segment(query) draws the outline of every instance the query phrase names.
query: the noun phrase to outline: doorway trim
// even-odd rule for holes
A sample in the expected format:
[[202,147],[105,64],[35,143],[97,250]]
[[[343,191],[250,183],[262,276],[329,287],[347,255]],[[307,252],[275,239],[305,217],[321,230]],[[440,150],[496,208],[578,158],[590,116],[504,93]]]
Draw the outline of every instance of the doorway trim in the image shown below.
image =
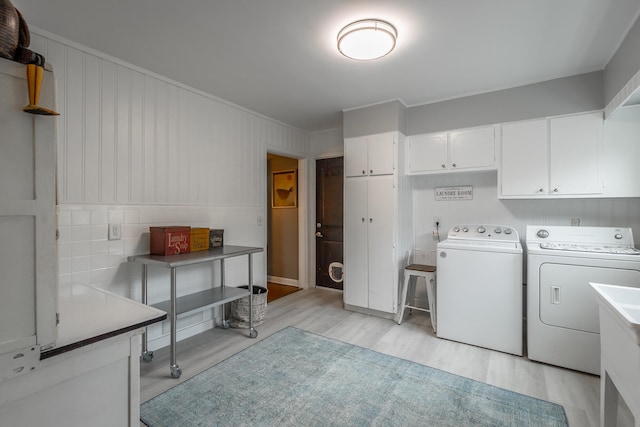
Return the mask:
[[[264,182],[268,184],[267,161],[267,155],[270,154],[292,158],[297,160],[298,176],[298,286],[302,289],[306,289],[310,287],[309,275],[309,238],[308,234],[309,226],[309,190],[310,186],[309,181],[309,161],[308,157],[302,154],[283,150],[274,149],[266,147],[262,157],[264,166]],[[263,197],[263,218],[267,218],[267,206],[270,202],[267,196],[268,187],[264,184]],[[268,231],[268,225],[263,229],[263,240],[267,245]],[[267,277],[267,270],[268,261],[265,253],[265,277]]]

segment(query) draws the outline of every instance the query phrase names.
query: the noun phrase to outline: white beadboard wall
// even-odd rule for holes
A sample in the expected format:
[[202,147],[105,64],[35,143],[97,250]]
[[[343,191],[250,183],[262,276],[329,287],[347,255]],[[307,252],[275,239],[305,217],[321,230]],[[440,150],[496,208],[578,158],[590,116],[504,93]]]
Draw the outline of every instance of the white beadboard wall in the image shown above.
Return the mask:
[[262,206],[264,198],[265,161],[263,153],[269,148],[306,155],[311,137],[305,133],[205,94],[86,49],[36,34],[33,43],[34,49],[43,53],[54,69],[58,84],[58,108],[61,114],[58,131],[59,203],[208,205],[231,207]]
[[[175,224],[223,228],[225,244],[266,247],[266,231],[259,221],[266,213],[266,152],[273,151],[302,159],[307,157],[312,135],[242,108],[41,30],[32,28],[31,48],[42,54],[53,67],[57,81],[58,121],[57,140],[59,247],[59,274],[61,282],[78,282],[100,287],[136,300],[140,299],[140,266],[127,263],[127,255],[148,253],[148,226]],[[211,280],[219,281],[219,269],[213,273],[209,265],[178,270],[179,295],[209,287]],[[180,319],[178,339],[212,328],[217,311],[205,310]],[[149,302],[168,298],[169,282],[168,269],[150,269]],[[237,286],[247,282],[246,257],[226,261],[225,276],[228,284]],[[167,322],[149,330],[150,349],[169,345]],[[266,284],[265,253],[254,255],[254,284]],[[108,223],[123,224],[123,240],[107,240]],[[321,137],[317,147],[325,145]]]
[[[437,242],[432,234],[434,218],[440,218],[440,239],[444,241],[450,228],[457,224],[494,224],[511,226],[518,231],[522,243],[524,244],[527,225],[571,225],[571,218],[581,219],[581,226],[617,226],[632,227],[636,245],[640,247],[640,198],[618,199],[505,200],[497,200],[497,173],[493,171],[474,173],[455,173],[443,175],[415,176],[411,177],[413,188],[415,247],[429,251],[435,251]],[[435,201],[434,191],[435,187],[464,186],[473,186],[473,200],[455,201]]]

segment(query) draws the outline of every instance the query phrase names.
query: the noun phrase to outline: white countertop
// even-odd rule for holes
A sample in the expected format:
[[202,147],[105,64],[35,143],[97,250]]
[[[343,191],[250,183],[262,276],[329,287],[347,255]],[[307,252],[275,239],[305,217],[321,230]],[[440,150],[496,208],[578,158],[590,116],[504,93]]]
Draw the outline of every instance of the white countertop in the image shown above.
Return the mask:
[[167,314],[163,311],[100,289],[80,284],[62,284],[59,288],[58,310],[60,314],[60,322],[58,326],[58,334],[55,346],[43,352],[41,358],[43,359],[121,334],[129,332],[166,319]]
[[640,346],[640,288],[626,286],[622,286],[594,283],[589,283],[596,292],[596,297],[601,307],[608,309],[615,319],[634,340]]

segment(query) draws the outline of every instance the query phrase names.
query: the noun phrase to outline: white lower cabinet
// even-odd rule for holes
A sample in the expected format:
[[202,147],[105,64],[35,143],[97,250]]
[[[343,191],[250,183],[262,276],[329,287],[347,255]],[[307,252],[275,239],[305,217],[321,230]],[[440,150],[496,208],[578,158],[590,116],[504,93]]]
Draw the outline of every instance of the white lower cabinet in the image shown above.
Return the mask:
[[397,310],[397,276],[394,238],[396,227],[396,193],[394,176],[378,176],[366,178],[345,178],[344,231],[345,270],[344,299],[345,305],[394,314]]
[[139,355],[140,331],[121,335],[42,361],[37,369],[27,374],[0,383],[0,426],[44,426],[53,427],[86,426],[108,427],[121,426],[138,427],[139,423],[140,388]]
[[575,115],[511,123],[502,125],[501,161],[499,172],[499,198],[552,198],[583,197],[603,194],[603,182],[600,161],[602,154],[603,125],[602,112]]

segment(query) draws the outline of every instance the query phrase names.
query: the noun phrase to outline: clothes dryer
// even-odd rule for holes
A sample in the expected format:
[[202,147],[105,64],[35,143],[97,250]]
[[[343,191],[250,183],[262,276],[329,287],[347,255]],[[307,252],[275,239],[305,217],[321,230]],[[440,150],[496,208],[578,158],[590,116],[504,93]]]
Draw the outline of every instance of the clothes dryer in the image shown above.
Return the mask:
[[631,228],[603,227],[527,226],[526,238],[527,260],[527,354],[529,359],[598,375],[600,374],[600,343],[598,306],[595,294],[588,282],[594,282],[625,286],[640,287],[640,251],[635,249]]
[[523,256],[518,234],[512,227],[491,225],[461,225],[453,227],[449,232],[447,239],[437,244],[437,265],[438,277],[436,297],[437,304],[437,337],[448,339],[522,356],[523,352]]

